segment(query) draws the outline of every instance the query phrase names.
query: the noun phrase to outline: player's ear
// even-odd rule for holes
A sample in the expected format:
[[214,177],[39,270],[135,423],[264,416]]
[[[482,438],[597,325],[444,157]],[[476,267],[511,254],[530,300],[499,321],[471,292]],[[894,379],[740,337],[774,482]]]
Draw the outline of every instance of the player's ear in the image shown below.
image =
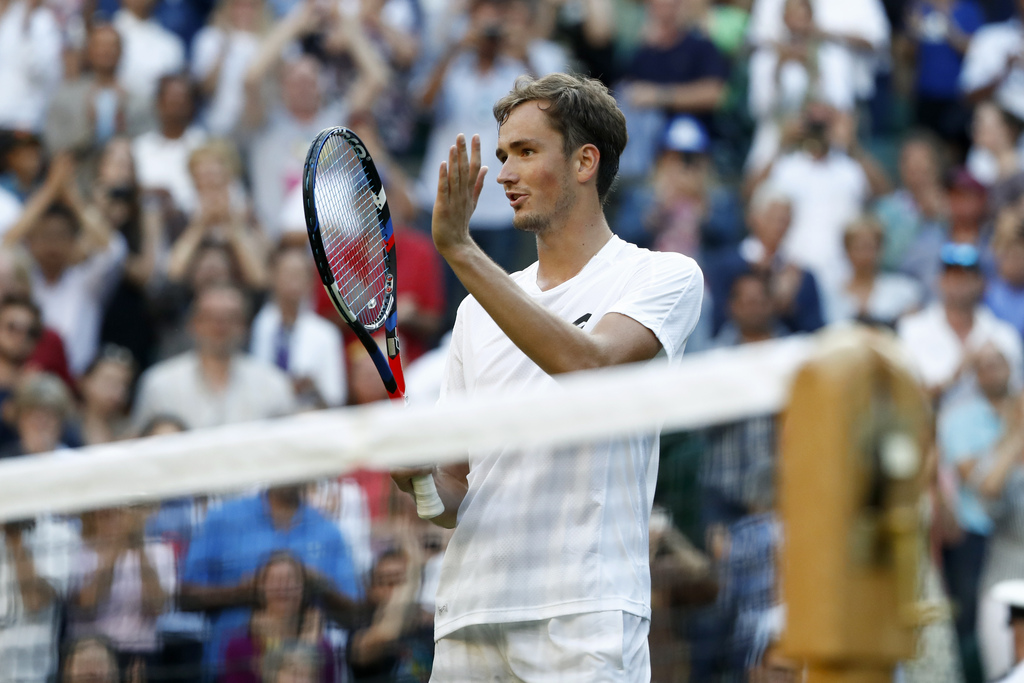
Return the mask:
[[596,146],[588,143],[579,148],[574,156],[573,161],[574,171],[577,177],[578,182],[582,184],[586,183],[596,176],[600,159],[600,153]]

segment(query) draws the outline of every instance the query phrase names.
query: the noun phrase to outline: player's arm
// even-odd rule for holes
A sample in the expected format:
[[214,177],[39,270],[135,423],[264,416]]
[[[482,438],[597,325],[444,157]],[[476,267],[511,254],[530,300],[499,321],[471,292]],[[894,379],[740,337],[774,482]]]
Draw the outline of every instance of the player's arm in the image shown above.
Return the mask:
[[[463,284],[510,340],[543,370],[551,375],[652,359],[662,346],[651,330],[628,316],[612,313],[605,316],[588,333],[555,315],[533,300],[496,264],[485,254],[469,235],[469,219],[478,200],[486,169],[481,167],[479,138],[474,135],[471,153],[467,158],[466,138],[460,134],[447,163],[441,165],[432,226],[435,245]],[[595,149],[593,154],[584,154],[583,164],[589,164],[596,174],[598,158]]]

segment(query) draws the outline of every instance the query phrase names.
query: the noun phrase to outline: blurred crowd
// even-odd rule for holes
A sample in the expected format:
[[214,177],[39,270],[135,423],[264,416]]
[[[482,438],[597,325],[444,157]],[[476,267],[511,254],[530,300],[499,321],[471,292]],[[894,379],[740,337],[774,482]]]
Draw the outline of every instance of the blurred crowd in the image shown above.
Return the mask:
[[[309,143],[322,128],[344,124],[359,133],[380,167],[396,226],[399,323],[412,400],[434,400],[454,312],[464,292],[432,247],[429,220],[438,166],[458,133],[480,134],[485,152],[497,144],[492,105],[519,77],[573,69],[606,82],[626,114],[630,139],[606,212],[615,233],[644,247],[686,253],[702,265],[707,285],[703,315],[686,351],[696,353],[856,323],[890,329],[901,339],[936,410],[921,595],[951,600],[951,616],[925,628],[918,658],[901,665],[899,678],[910,683],[978,682],[1002,676],[1017,662],[1005,606],[989,594],[994,584],[1024,571],[1024,0],[122,0],[0,0],[0,457],[21,457],[142,436],[163,435],[387,398],[372,363],[341,327],[314,274],[305,235],[300,180]],[[327,482],[5,523],[0,534],[0,683],[48,681],[427,681],[432,657],[433,588],[447,536],[419,519],[382,472],[358,471]],[[663,436],[659,488],[651,528],[653,603],[651,646],[655,682],[799,680],[799,668],[775,650],[784,612],[774,569],[782,533],[775,510],[776,416]],[[473,236],[495,261],[512,272],[536,258],[531,237],[513,230],[511,208],[491,173],[470,226]]]

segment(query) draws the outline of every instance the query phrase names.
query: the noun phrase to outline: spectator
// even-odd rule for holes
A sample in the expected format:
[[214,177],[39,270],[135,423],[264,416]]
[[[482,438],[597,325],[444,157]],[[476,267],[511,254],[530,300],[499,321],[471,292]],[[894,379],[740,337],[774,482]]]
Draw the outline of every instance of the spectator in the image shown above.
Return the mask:
[[38,135],[31,132],[15,130],[0,131],[0,190],[13,197],[20,205],[25,203],[38,186],[45,162],[45,157],[42,142]]
[[213,141],[193,150],[188,163],[192,183],[197,191],[198,206],[184,232],[175,242],[168,257],[167,274],[171,281],[180,282],[193,264],[200,246],[206,243],[225,245],[237,268],[241,284],[251,290],[262,290],[266,283],[266,269],[264,263],[264,240],[254,223],[238,179],[240,164],[237,153],[232,145],[224,141]]
[[[156,627],[160,648],[153,669],[161,672],[160,681],[190,683],[201,679],[203,647],[207,626],[202,615],[181,610],[176,599],[169,602],[157,619]],[[147,542],[161,543],[173,549],[176,575],[180,579],[184,573],[184,564],[193,534],[205,518],[208,506],[213,502],[205,496],[189,497],[162,500],[159,508],[148,517],[145,532]],[[137,435],[141,438],[176,434],[186,431],[185,425],[177,417],[167,414],[154,416]]]
[[301,487],[278,487],[263,493],[228,502],[211,511],[189,547],[180,598],[182,609],[207,612],[211,620],[211,627],[204,654],[204,662],[208,676],[223,672],[225,647],[233,631],[249,623],[254,592],[253,572],[265,565],[274,551],[287,551],[301,562],[308,584],[310,603],[323,607],[328,617],[352,619],[352,599],[358,597],[359,591],[347,545],[339,531],[304,501]]
[[760,169],[777,154],[782,138],[782,130],[792,118],[799,118],[805,102],[810,100],[826,103],[838,111],[850,112],[855,104],[855,75],[851,54],[837,43],[826,41],[815,27],[812,0],[786,0],[783,18],[786,30],[782,40],[757,48],[750,60],[750,84],[749,91],[750,111],[758,124],[746,164],[748,172]]
[[374,109],[374,119],[379,125],[381,135],[388,150],[403,157],[413,152],[412,147],[418,143],[417,126],[419,115],[414,98],[410,97],[411,85],[417,67],[424,59],[423,41],[424,27],[424,12],[418,0],[363,0],[360,4],[360,18],[362,29],[390,68],[390,75]]
[[942,548],[942,563],[949,595],[955,606],[956,630],[964,653],[977,650],[976,630],[980,581],[989,538],[993,524],[977,491],[975,475],[986,467],[989,456],[1007,435],[1011,426],[1019,389],[1010,389],[1010,361],[997,346],[988,342],[979,349],[972,360],[972,369],[977,379],[977,389],[940,411],[937,422],[937,439],[943,465],[952,469],[957,483],[956,518],[960,531],[959,538]]
[[[115,654],[107,643],[103,639],[95,637],[86,637],[73,640],[67,647],[61,670],[62,674],[59,679],[63,683],[120,683],[119,669]],[[133,681],[130,683],[141,683],[141,681]]]
[[30,683],[49,683],[57,673],[61,602],[66,594],[79,541],[77,533],[69,522],[49,515],[44,515],[31,520],[5,522],[0,529],[0,656],[0,680]]
[[652,590],[652,621],[650,635],[652,681],[672,681],[689,680],[689,657],[688,646],[677,624],[685,617],[685,608],[713,603],[718,591],[718,584],[713,566],[709,558],[695,547],[673,523],[667,511],[655,504],[650,523],[650,559]]
[[973,36],[985,22],[983,11],[974,0],[917,0],[910,6],[907,36],[916,56],[916,75],[914,87],[915,122],[962,149],[966,148],[969,113],[958,86],[964,57]]
[[[386,64],[360,29],[357,19],[335,9],[333,13],[328,13],[313,0],[304,0],[266,36],[245,77],[246,97],[244,128],[253,138],[249,159],[249,171],[256,213],[263,230],[274,242],[283,230],[281,213],[290,192],[300,192],[302,171],[309,142],[323,128],[356,119],[370,112],[389,76]],[[319,31],[324,31],[322,43],[327,54],[338,58],[347,56],[354,62],[356,75],[342,97],[324,87],[325,75],[320,62],[308,55],[282,62],[286,48],[294,42]],[[267,75],[279,64],[280,99],[271,105],[265,101]]]
[[255,605],[246,631],[235,636],[228,641],[225,652],[224,673],[217,679],[225,683],[260,683],[263,664],[276,650],[293,642],[301,642],[315,647],[320,656],[320,683],[335,683],[338,679],[332,650],[324,635],[323,613],[314,605],[310,604],[311,582],[302,563],[288,552],[275,552],[258,571],[254,580],[256,596]]
[[0,451],[0,458],[46,453],[69,447],[62,440],[65,433],[65,423],[72,409],[71,395],[64,383],[52,375],[45,373],[36,373],[25,378],[14,393],[10,413],[17,435],[17,441],[6,445]]
[[1024,169],[1024,158],[1018,150],[1022,126],[1021,120],[994,101],[984,101],[975,108],[972,126],[973,144],[967,157],[966,164],[971,174],[986,187],[991,187],[998,182],[1014,177]]
[[56,19],[48,6],[29,0],[5,0],[0,6],[0,90],[4,95],[0,102],[0,128],[11,128],[37,132],[41,131],[50,97],[61,80],[61,35]]
[[[838,45],[849,51],[854,61],[856,97],[861,102],[871,99],[875,93],[875,77],[879,63],[888,50],[890,38],[890,26],[881,0],[864,0],[853,3],[836,3],[829,0],[813,0],[812,8],[815,19],[816,33],[821,39]],[[750,21],[748,25],[748,41],[754,46],[762,46],[781,41],[784,33],[784,13],[786,0],[755,0],[752,5]]]
[[569,48],[582,73],[600,80],[610,87],[616,79],[614,31],[615,27],[615,7],[612,0],[585,0],[574,5],[542,3],[541,10],[548,21],[554,23],[554,31]]
[[177,415],[192,429],[281,416],[294,410],[294,398],[290,382],[284,373],[272,366],[239,352],[246,328],[247,313],[244,295],[238,289],[228,286],[211,286],[197,294],[190,326],[195,343],[195,350],[159,363],[148,370],[142,376],[133,415],[133,424],[140,427],[159,414]]
[[750,235],[738,247],[724,250],[717,259],[709,261],[707,271],[713,301],[718,302],[713,309],[713,331],[717,334],[727,320],[734,283],[741,275],[752,272],[766,279],[769,286],[773,317],[781,323],[780,334],[792,332],[812,332],[823,325],[823,316],[819,289],[815,276],[787,258],[782,250],[792,219],[791,203],[788,197],[776,191],[770,186],[761,187],[752,200],[748,212]]
[[191,73],[200,85],[205,101],[201,117],[206,128],[213,136],[230,137],[235,133],[242,118],[245,105],[245,78],[247,70],[259,52],[261,39],[269,29],[266,3],[262,0],[219,0],[209,23],[197,32],[193,47]]
[[28,373],[28,363],[41,331],[41,315],[38,308],[27,298],[15,296],[7,296],[0,300],[0,448],[16,443],[18,438],[13,419],[13,401],[9,401]]
[[1019,208],[1006,208],[997,221],[996,231],[991,245],[997,271],[989,280],[985,291],[984,302],[997,317],[1013,325],[1024,336],[1024,233]]
[[275,253],[272,260],[272,298],[257,314],[252,327],[251,352],[254,358],[276,366],[290,375],[299,404],[308,407],[339,406],[345,404],[347,390],[342,338],[338,328],[313,312],[308,305],[313,284],[312,264],[306,247],[281,247]]
[[84,445],[93,445],[107,443],[125,438],[130,434],[126,414],[135,375],[135,363],[130,350],[113,345],[105,345],[80,378],[79,387],[82,398],[80,425],[81,436]]
[[107,144],[99,160],[97,176],[93,184],[92,203],[114,229],[124,237],[127,252],[121,277],[106,306],[100,332],[100,341],[128,348],[142,369],[153,363],[157,339],[156,322],[150,301],[150,291],[158,281],[158,261],[164,248],[165,226],[160,200],[150,195],[144,197],[136,180],[130,142],[126,137],[116,137]]
[[984,343],[993,343],[1003,352],[1010,364],[1012,379],[1021,382],[1024,353],[1020,336],[1012,326],[996,318],[988,308],[981,303],[985,281],[980,269],[979,251],[972,245],[950,243],[943,248],[940,255],[943,268],[940,280],[941,299],[919,312],[904,317],[897,326],[897,332],[925,388],[934,400],[947,398],[951,391],[964,389],[965,380],[972,376],[970,358]]
[[[776,424],[774,415],[765,415],[710,428],[705,433],[707,446],[699,471],[701,519],[704,546],[713,561],[719,565],[719,578],[724,582],[727,578],[730,529],[749,513],[750,492],[757,489],[758,477],[774,468]],[[746,664],[734,655],[735,605],[730,595],[731,588],[723,584],[715,605],[695,613],[690,628],[693,681],[713,681],[723,673],[739,677]],[[730,300],[730,319],[715,340],[717,347],[727,347],[771,339],[785,333],[774,317],[768,282],[762,277],[747,272],[733,282]]]
[[987,275],[992,269],[987,259],[989,252],[986,248],[987,236],[985,228],[986,205],[988,194],[984,186],[964,169],[957,169],[950,173],[946,185],[948,212],[948,223],[938,222],[924,224],[921,231],[908,248],[899,270],[913,277],[924,285],[931,300],[940,296],[939,282],[942,274],[941,252],[946,243],[974,245],[981,256],[981,271]]
[[154,101],[154,95],[159,101],[158,84],[163,77],[181,72],[185,65],[185,49],[182,40],[159,24],[151,15],[156,4],[154,0],[125,0],[114,16],[113,23],[122,39],[121,59],[119,63],[119,80],[130,98],[145,107]]
[[[197,207],[196,190],[189,175],[189,159],[192,152],[205,141],[205,133],[194,124],[197,102],[197,90],[187,75],[171,74],[160,78],[155,89],[155,99],[158,127],[135,138],[132,143],[132,151],[138,184],[144,191],[166,193],[177,210],[189,216]],[[150,0],[136,0],[141,3]]]
[[[0,246],[0,300],[5,297],[22,298],[33,302],[31,278],[31,258],[21,250]],[[61,378],[69,388],[75,383],[69,372],[64,346],[59,334],[52,329],[43,326],[36,341],[35,346],[27,362],[28,367],[53,374]]]
[[103,216],[92,210],[78,192],[74,182],[74,168],[67,157],[55,161],[43,186],[33,195],[20,219],[3,237],[4,245],[11,246],[25,242],[34,262],[32,272],[32,292],[42,311],[44,323],[59,332],[67,350],[70,369],[76,376],[85,369],[95,354],[99,338],[102,308],[116,284],[127,250],[123,235],[113,231]]
[[710,126],[710,116],[724,98],[729,69],[728,63],[710,40],[695,23],[694,0],[646,0],[645,5],[645,20],[642,42],[623,70],[620,99],[626,118],[631,142],[620,163],[620,172],[625,180],[642,177],[650,167],[660,136],[669,117],[679,114],[689,114],[698,118],[705,127]]
[[559,44],[549,39],[544,27],[539,20],[540,9],[537,3],[526,0],[510,0],[506,5],[506,16],[503,26],[505,34],[505,51],[510,57],[526,65],[529,73],[541,75],[564,70],[569,63],[569,56]]
[[749,179],[752,189],[765,181],[774,189],[790,197],[793,214],[792,224],[783,247],[784,253],[796,263],[812,271],[822,288],[834,287],[838,278],[845,274],[845,260],[842,253],[842,231],[846,224],[861,213],[869,199],[888,191],[888,181],[879,165],[857,145],[852,117],[836,112],[826,105],[815,103],[806,108],[796,137],[798,144],[792,152],[785,148],[764,170]]
[[149,670],[155,665],[159,643],[157,637],[157,618],[163,611],[168,600],[175,592],[176,572],[173,548],[168,544],[146,540],[144,532],[150,509],[139,507],[123,507],[102,510],[83,515],[83,544],[76,562],[78,574],[71,592],[71,632],[77,636],[98,635],[108,640],[115,651],[120,669],[127,671],[142,663]]
[[[429,114],[433,122],[421,168],[417,198],[420,209],[430,213],[436,195],[437,169],[447,158],[451,142],[457,134],[480,135],[482,151],[497,148],[498,134],[491,111],[491,104],[504,95],[517,76],[530,72],[530,66],[508,54],[507,32],[504,26],[507,16],[504,4],[493,0],[473,0],[469,7],[468,25],[461,39],[446,46],[444,52],[433,65],[426,80],[416,93],[420,107]],[[501,185],[488,178],[484,183],[470,226],[473,238],[492,259],[508,271],[518,270],[526,260],[520,253],[529,251],[528,236],[518,236],[512,225],[512,212]],[[449,276],[446,282],[450,305],[459,303],[465,294],[460,282],[446,270]]]
[[352,683],[388,683],[423,675],[431,669],[433,650],[433,614],[424,612],[417,601],[423,568],[422,554],[411,534],[407,532],[402,535],[400,547],[385,551],[376,561],[369,575],[367,600],[373,612],[371,620],[354,628],[348,641],[346,659],[349,664]]
[[920,234],[932,228],[944,233],[949,211],[949,205],[938,156],[937,142],[929,133],[916,133],[907,137],[901,145],[899,157],[899,172],[900,188],[880,198],[873,209],[884,230],[884,246],[881,265],[886,270],[898,270],[912,252],[911,247]]
[[729,317],[714,340],[714,347],[729,347],[741,344],[762,341],[787,335],[787,331],[776,319],[769,283],[765,277],[752,273],[743,273],[734,279],[730,290],[729,305]]
[[85,49],[85,73],[74,80],[66,80],[56,92],[48,112],[44,136],[47,147],[52,154],[70,150],[91,172],[95,172],[99,154],[115,136],[126,134],[138,134],[148,122],[149,111],[138,112],[138,102],[129,100],[118,79],[118,67],[122,54],[120,33],[110,24],[97,24],[89,31]]
[[[1018,118],[1024,118],[1024,72],[1021,68],[1019,56],[1024,46],[1024,35],[1020,30],[1019,20],[1015,19],[984,26],[973,35],[965,56],[959,83],[961,90],[969,101],[975,104],[990,99]],[[1018,2],[1018,15],[1022,5]]]
[[976,466],[971,478],[985,504],[993,525],[989,538],[980,582],[977,631],[982,662],[986,678],[993,680],[1005,674],[1014,663],[1013,642],[1007,617],[1007,606],[996,599],[992,590],[999,582],[1020,577],[1024,568],[1024,526],[1021,522],[1024,504],[1024,471],[1021,467],[1021,454],[1024,450],[1024,417],[1019,395],[1007,412],[1004,432],[988,456]]
[[627,191],[617,215],[616,228],[622,239],[657,250],[683,253],[702,261],[705,248],[711,254],[730,247],[739,241],[742,230],[741,210],[733,192],[713,179],[710,136],[698,120],[689,116],[679,116],[671,121],[662,139],[650,186]]
[[850,277],[826,299],[826,316],[829,322],[856,320],[887,325],[893,327],[901,317],[918,309],[923,299],[923,289],[919,283],[904,275],[880,272],[880,264],[884,241],[884,232],[876,220],[869,216],[864,216],[851,222],[844,231],[844,246],[851,273]]
[[[156,303],[160,325],[158,334],[159,342],[157,357],[164,359],[184,352],[192,348],[192,339],[188,332],[188,322],[194,308],[195,298],[199,293],[211,286],[230,286],[243,288],[247,303],[254,298],[253,291],[247,287],[240,273],[239,261],[229,244],[203,239],[194,249],[183,270],[169,269],[166,286],[158,291]],[[179,243],[187,238],[183,235]],[[259,264],[261,274],[263,266]]]

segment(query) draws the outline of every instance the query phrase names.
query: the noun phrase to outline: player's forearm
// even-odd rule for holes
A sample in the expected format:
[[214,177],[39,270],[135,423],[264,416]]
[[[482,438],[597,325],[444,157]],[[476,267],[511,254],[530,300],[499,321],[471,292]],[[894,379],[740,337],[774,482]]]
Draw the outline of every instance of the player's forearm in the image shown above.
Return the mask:
[[444,250],[442,254],[464,286],[515,345],[548,374],[554,375],[616,364],[616,360],[590,335],[544,308],[530,297],[495,263],[474,243],[470,242]]
[[249,606],[253,604],[255,596],[251,585],[243,584],[237,586],[229,587],[215,587],[187,584],[183,585],[179,597],[179,608],[185,611],[203,611],[227,608]]

